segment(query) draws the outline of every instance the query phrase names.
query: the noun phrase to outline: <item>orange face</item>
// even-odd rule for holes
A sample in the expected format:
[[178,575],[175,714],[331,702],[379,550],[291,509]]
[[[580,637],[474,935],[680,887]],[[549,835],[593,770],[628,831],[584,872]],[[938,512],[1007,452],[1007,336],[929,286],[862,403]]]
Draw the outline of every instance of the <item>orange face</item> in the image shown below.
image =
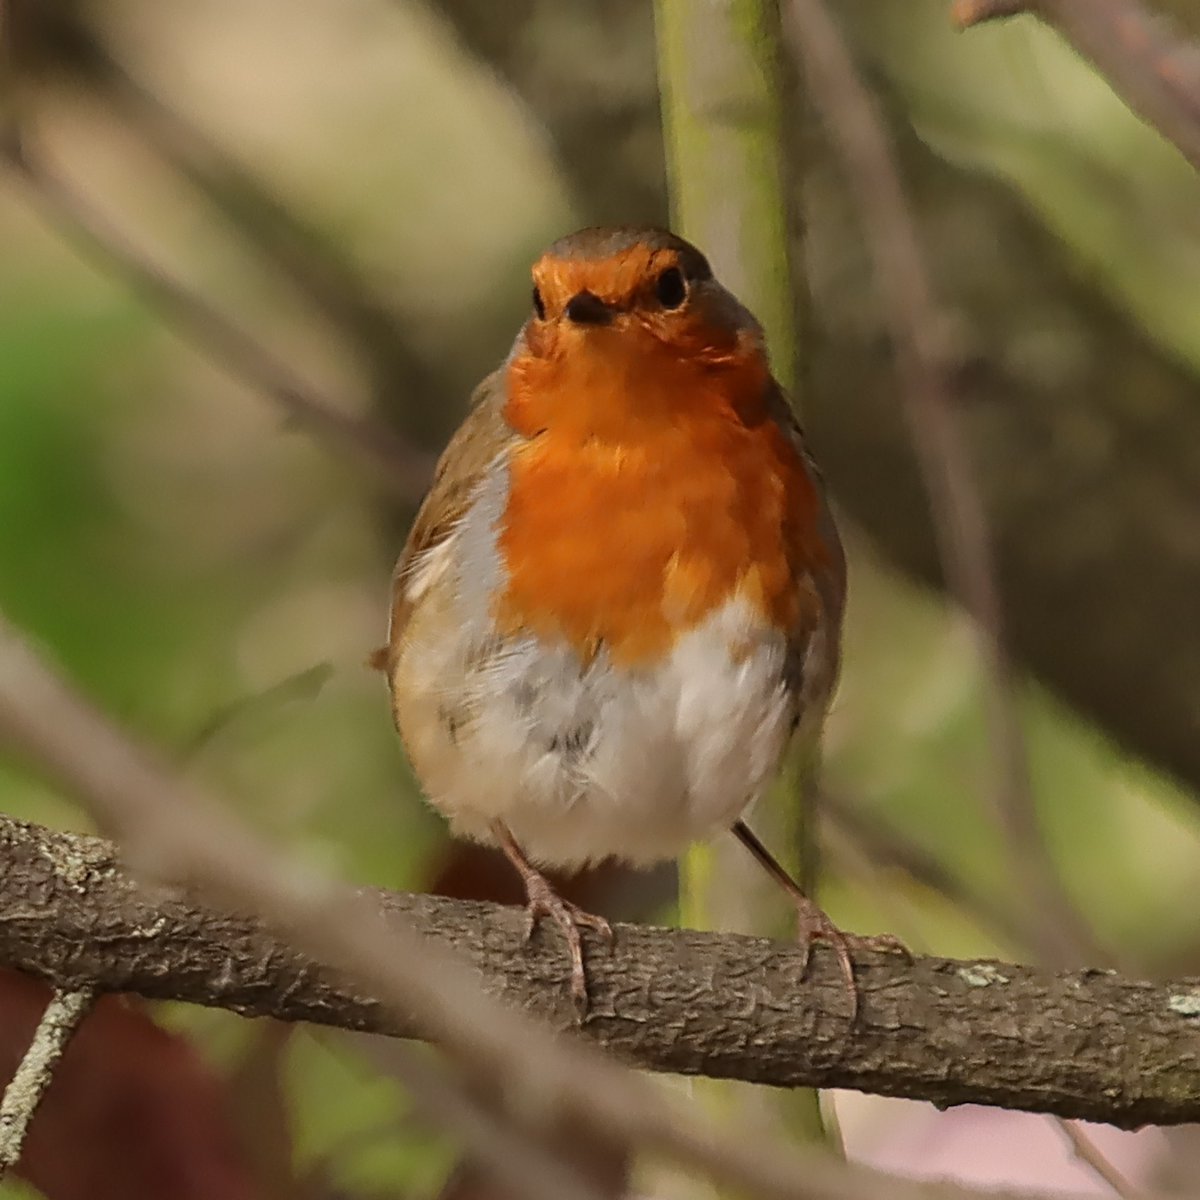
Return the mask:
[[510,495],[499,533],[509,581],[496,613],[503,629],[566,638],[586,659],[603,643],[617,664],[650,662],[678,636],[735,595],[781,630],[802,626],[816,598],[802,586],[806,573],[829,563],[817,529],[820,498],[796,447],[776,418],[775,393],[757,323],[713,278],[700,252],[668,234],[585,233],[554,245],[534,267],[534,310],[508,366],[506,420],[525,439],[510,462]]
[[534,266],[534,313],[525,330],[525,342],[530,356],[548,358],[584,353],[610,354],[624,347],[627,353],[651,354],[656,347],[709,366],[727,363],[744,354],[762,357],[761,333],[751,317],[712,278],[708,264],[698,252],[637,241],[602,257],[561,256],[552,249]]

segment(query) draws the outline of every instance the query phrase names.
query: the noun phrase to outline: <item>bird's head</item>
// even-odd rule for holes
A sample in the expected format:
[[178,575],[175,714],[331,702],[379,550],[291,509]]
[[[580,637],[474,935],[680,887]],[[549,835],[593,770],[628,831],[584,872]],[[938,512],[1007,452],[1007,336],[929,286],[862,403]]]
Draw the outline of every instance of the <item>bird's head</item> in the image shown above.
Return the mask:
[[762,330],[753,317],[714,277],[705,256],[693,245],[664,230],[639,228],[588,228],[558,240],[545,251],[532,268],[532,312],[517,343],[517,353],[550,360],[573,356],[631,358],[668,355],[697,366],[720,367],[763,356]]

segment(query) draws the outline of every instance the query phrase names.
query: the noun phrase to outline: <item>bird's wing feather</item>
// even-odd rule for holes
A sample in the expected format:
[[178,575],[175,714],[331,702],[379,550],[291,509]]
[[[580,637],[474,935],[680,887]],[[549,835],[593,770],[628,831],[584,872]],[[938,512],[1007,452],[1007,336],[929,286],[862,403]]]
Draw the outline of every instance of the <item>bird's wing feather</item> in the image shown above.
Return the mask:
[[823,568],[798,574],[797,583],[810,600],[799,609],[803,616],[795,629],[789,630],[787,671],[800,722],[812,734],[818,734],[839,671],[841,630],[846,594],[846,566],[843,548],[829,505],[821,474],[808,450],[803,431],[782,389],[773,380],[768,402],[770,413],[798,453],[806,471],[816,485],[821,504],[817,517],[817,533],[827,550],[827,561]]
[[412,608],[407,586],[414,564],[448,537],[466,512],[472,497],[492,462],[516,436],[504,417],[505,391],[502,371],[497,371],[482,381],[473,394],[470,411],[439,459],[431,486],[414,520],[393,575],[392,605],[389,632],[389,650],[393,655],[403,636]]

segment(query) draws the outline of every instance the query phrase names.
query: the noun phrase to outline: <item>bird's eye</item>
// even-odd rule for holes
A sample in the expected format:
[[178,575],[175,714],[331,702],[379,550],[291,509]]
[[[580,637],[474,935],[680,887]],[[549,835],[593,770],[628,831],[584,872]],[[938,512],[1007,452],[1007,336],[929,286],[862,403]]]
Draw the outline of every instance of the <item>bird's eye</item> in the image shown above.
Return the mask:
[[683,304],[687,294],[687,286],[683,275],[678,267],[669,267],[659,275],[655,285],[655,294],[660,304],[667,309],[674,309]]
[[544,320],[546,316],[546,312],[544,302],[538,287],[534,286],[532,293],[532,303],[535,314],[539,320]]

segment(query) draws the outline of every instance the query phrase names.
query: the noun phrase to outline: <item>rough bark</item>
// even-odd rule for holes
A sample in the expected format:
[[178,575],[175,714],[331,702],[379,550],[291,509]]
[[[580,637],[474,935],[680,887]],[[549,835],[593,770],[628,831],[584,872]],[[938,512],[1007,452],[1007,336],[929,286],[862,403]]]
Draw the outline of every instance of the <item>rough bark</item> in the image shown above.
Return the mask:
[[[651,1069],[790,1086],[845,1087],[948,1104],[981,1103],[1105,1121],[1124,1126],[1200,1121],[1200,985],[1156,984],[1096,971],[1054,974],[1023,966],[922,957],[911,965],[878,953],[859,956],[862,1012],[853,1031],[847,1025],[847,997],[833,961],[819,948],[809,980],[802,980],[797,950],[765,939],[620,925],[613,954],[589,942],[593,1010],[582,1031],[623,1059]],[[216,911],[184,893],[141,886],[121,864],[111,843],[0,817],[0,961],[70,989],[84,986],[225,1008],[238,1013],[416,1037],[420,1030],[386,1021],[377,1003],[285,944],[253,919]],[[465,955],[486,988],[567,1028],[572,1024],[561,946],[549,930],[522,952],[523,915],[516,909],[380,891],[371,892],[386,914]]]

